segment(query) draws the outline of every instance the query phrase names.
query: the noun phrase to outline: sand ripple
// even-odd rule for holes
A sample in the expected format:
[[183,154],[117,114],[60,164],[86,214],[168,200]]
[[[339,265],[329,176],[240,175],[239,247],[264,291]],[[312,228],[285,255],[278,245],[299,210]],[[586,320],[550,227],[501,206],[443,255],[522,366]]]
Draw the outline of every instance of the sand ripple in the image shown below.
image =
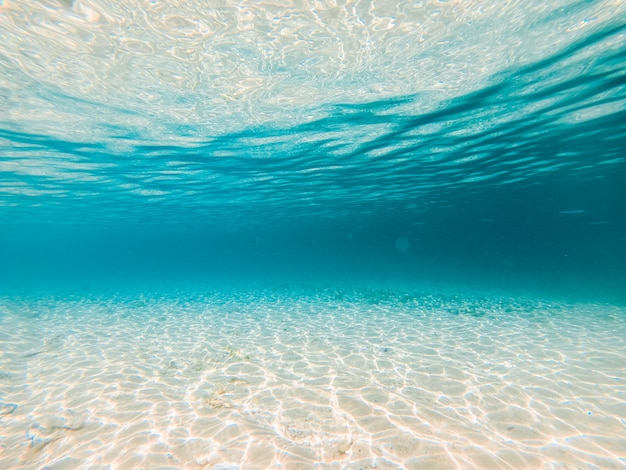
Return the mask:
[[21,299],[0,298],[0,459],[2,468],[259,468],[437,468],[624,468],[626,464],[626,308],[601,304],[575,304],[472,294],[429,294],[380,290],[343,290],[281,291],[267,289],[163,296]]

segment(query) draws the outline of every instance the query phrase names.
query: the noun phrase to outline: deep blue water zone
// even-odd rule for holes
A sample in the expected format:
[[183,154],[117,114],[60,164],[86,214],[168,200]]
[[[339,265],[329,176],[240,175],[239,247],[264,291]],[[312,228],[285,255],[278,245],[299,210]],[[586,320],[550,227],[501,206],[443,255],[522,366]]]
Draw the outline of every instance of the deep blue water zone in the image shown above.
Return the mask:
[[[325,117],[284,127],[257,127],[218,136],[202,135],[201,128],[171,122],[171,131],[190,140],[187,146],[145,140],[141,129],[111,127],[107,142],[71,142],[32,133],[0,120],[0,222],[0,281],[8,292],[62,281],[72,288],[87,288],[95,282],[128,284],[140,280],[327,280],[449,280],[541,288],[625,300],[626,283],[626,26],[619,24],[594,32],[543,60],[496,74],[481,90],[440,103],[436,109],[416,114],[421,95],[401,96],[376,102],[323,105]],[[58,90],[55,99],[82,113],[97,112],[97,103],[79,102]],[[131,142],[120,152],[114,142]],[[32,171],[42,165],[55,171]]]

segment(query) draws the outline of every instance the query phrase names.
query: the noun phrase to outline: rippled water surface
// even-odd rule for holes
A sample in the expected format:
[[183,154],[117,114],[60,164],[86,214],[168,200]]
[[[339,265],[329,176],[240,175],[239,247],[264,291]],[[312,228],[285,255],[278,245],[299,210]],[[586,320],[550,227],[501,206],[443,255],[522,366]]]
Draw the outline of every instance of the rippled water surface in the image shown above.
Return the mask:
[[[624,169],[624,5],[620,2],[454,2],[315,2],[280,6],[255,2],[136,2],[5,2],[0,6],[1,56],[2,208],[7,217],[70,223],[192,223],[231,220],[240,225],[255,217],[292,218],[296,215],[335,219],[387,211],[388,206],[412,215],[477,192],[504,193],[571,180],[576,185],[610,176]],[[561,210],[586,209],[564,205]]]
[[0,0],[0,423],[0,459],[15,468],[623,468],[624,464],[624,312],[626,293],[626,3],[620,0],[490,1],[296,1]]

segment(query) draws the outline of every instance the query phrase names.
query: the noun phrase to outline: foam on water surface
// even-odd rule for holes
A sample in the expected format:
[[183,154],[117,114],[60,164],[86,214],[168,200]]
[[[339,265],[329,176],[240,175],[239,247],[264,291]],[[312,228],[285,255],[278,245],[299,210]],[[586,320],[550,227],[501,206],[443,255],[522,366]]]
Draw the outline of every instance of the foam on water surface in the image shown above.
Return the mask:
[[191,294],[71,298],[2,298],[0,397],[3,402],[2,460],[7,468],[420,468],[622,468],[626,462],[626,428],[624,402],[626,391],[626,309],[606,304],[554,302],[528,298],[466,292],[430,293],[403,289],[264,289]]

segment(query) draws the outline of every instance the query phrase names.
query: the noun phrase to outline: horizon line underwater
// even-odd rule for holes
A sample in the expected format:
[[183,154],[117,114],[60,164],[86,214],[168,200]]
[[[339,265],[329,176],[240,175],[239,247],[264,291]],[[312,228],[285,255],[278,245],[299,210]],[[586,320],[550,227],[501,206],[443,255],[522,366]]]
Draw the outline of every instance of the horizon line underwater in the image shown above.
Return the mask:
[[505,469],[626,469],[626,3],[616,0],[494,1],[427,0],[181,1],[145,0],[0,0],[0,469]]

